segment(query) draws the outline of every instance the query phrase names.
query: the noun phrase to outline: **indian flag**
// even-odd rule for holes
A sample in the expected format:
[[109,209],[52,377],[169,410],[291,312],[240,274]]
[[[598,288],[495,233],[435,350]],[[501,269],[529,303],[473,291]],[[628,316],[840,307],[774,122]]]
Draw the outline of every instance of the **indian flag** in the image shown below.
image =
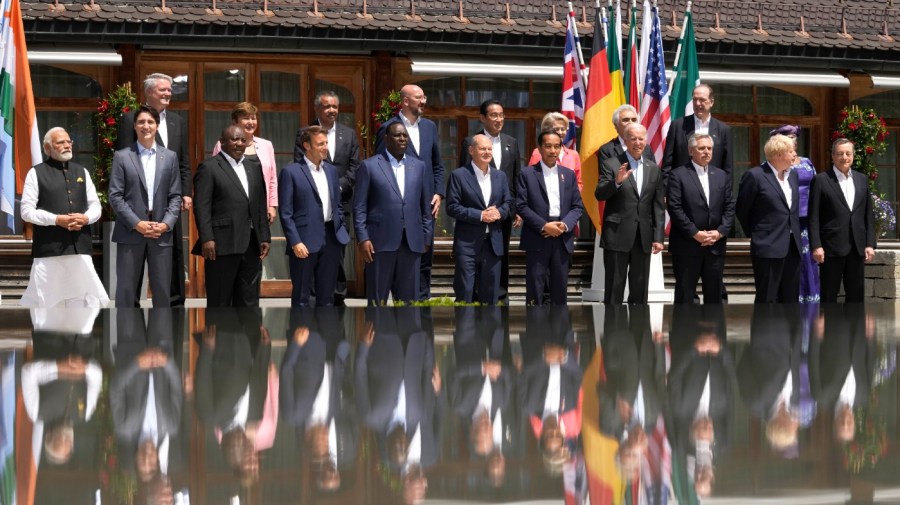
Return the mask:
[[0,27],[0,97],[0,210],[6,214],[9,228],[14,229],[14,211],[15,193],[20,192],[28,169],[42,161],[41,148],[36,119],[34,101],[21,12],[18,0],[2,0],[3,10],[3,18]]

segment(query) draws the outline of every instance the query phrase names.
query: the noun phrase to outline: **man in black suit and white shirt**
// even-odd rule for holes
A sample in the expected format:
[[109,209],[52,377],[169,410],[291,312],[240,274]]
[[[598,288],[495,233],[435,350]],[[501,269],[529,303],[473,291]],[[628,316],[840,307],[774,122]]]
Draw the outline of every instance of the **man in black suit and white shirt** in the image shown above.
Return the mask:
[[661,167],[665,182],[671,170],[686,164],[690,161],[687,140],[692,133],[707,133],[712,137],[715,145],[711,161],[712,165],[720,168],[728,174],[731,180],[733,161],[733,152],[730,128],[724,123],[711,116],[711,110],[715,101],[712,88],[706,84],[700,84],[693,90],[692,104],[694,113],[675,120],[670,127],[667,138]]
[[604,264],[606,271],[604,303],[623,303],[626,275],[629,283],[629,303],[647,303],[650,262],[650,253],[656,254],[663,250],[664,227],[664,189],[662,177],[658,167],[652,159],[643,156],[646,145],[646,129],[638,123],[630,123],[625,129],[626,152],[619,156],[603,161],[595,194],[598,201],[606,201],[600,245],[604,250]]
[[[160,73],[147,75],[143,83],[145,104],[155,109],[159,114],[160,118],[156,136],[156,143],[176,154],[180,174],[181,196],[181,211],[189,211],[193,206],[192,198],[193,191],[187,128],[184,119],[176,113],[170,113],[167,109],[171,101],[173,80],[170,76]],[[170,294],[171,306],[178,307],[185,305],[185,269],[183,256],[181,219],[175,222],[173,230],[173,253],[171,287]],[[116,145],[116,150],[132,147],[137,141],[134,125],[134,115],[124,113],[120,120]]]
[[247,142],[247,135],[240,126],[230,125],[223,132],[220,139],[223,151],[201,163],[195,176],[196,198],[195,218],[199,236],[191,254],[202,255],[205,260],[207,307],[258,307],[262,262],[268,253],[271,239],[267,215],[266,190],[261,171],[245,169],[243,155]]
[[866,178],[862,173],[852,171],[854,152],[853,143],[843,137],[833,142],[832,151],[833,169],[816,175],[811,188],[809,204],[809,236],[813,259],[820,265],[822,302],[836,302],[842,279],[847,302],[863,302],[864,264],[873,260],[876,241],[872,201]]
[[[480,119],[483,126],[482,131],[465,138],[460,149],[460,161],[459,166],[469,166],[472,159],[468,149],[473,143],[474,135],[485,135],[491,142],[493,149],[493,157],[490,165],[506,174],[513,203],[516,199],[516,180],[522,168],[521,159],[518,143],[516,138],[501,132],[504,125],[505,114],[502,105],[497,99],[490,99],[483,102],[480,107]],[[506,300],[508,287],[509,259],[509,246],[512,227],[521,227],[521,218],[516,214],[511,219],[503,220],[501,224],[504,252],[501,262],[500,285],[499,300]]]
[[[624,104],[616,109],[612,116],[612,121],[617,131],[617,137],[602,145],[599,150],[599,159],[601,163],[610,158],[615,158],[623,154],[626,149],[624,139],[625,129],[629,124],[639,122],[637,110],[631,104]],[[646,146],[644,156],[653,160],[653,154],[649,147],[650,146]]]
[[669,244],[676,279],[674,303],[692,303],[696,294],[697,281],[703,278],[704,303],[721,303],[723,294],[721,290],[727,236],[733,225],[735,211],[732,196],[732,183],[727,173],[710,163],[715,142],[709,134],[693,133],[688,140],[691,159],[686,165],[672,169],[667,188],[667,205],[672,224],[669,239]]

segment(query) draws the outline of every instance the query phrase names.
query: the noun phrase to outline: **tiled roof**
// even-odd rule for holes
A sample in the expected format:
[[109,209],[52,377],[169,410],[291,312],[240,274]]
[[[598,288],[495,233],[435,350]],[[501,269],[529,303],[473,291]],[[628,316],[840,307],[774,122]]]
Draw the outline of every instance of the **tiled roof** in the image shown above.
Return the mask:
[[[64,33],[74,42],[151,43],[177,44],[210,42],[217,45],[278,47],[286,49],[326,44],[334,48],[366,50],[422,51],[421,44],[427,42],[433,52],[474,53],[489,47],[491,53],[533,56],[557,56],[563,43],[565,14],[561,2],[548,0],[355,0],[178,0],[140,1],[106,0],[71,3],[25,1],[21,4],[29,39],[56,43]],[[701,57],[729,55],[742,57],[784,54],[840,61],[848,59],[887,62],[899,61],[900,9],[890,0],[798,0],[788,1],[694,0],[693,5],[695,32]],[[678,37],[684,6],[682,1],[664,0],[659,2],[665,40],[670,44]],[[592,28],[593,7],[583,6],[585,0],[578,1],[576,7],[585,49],[589,48]]]

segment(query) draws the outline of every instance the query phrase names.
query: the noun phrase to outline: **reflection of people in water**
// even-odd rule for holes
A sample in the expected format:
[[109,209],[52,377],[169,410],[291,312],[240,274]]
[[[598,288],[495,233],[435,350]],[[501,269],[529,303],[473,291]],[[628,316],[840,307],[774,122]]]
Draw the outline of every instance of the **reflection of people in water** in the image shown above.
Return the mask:
[[196,369],[195,400],[200,419],[215,430],[226,462],[243,485],[249,485],[259,480],[259,452],[272,446],[277,426],[278,404],[278,373],[270,359],[271,343],[267,330],[261,325],[261,315],[256,309],[242,310],[222,309],[206,311],[206,328],[203,332]]
[[50,312],[45,309],[32,309],[34,360],[23,365],[21,375],[24,406],[27,414],[34,424],[34,433],[37,439],[43,441],[43,452],[45,461],[53,466],[68,463],[72,457],[75,445],[76,432],[90,421],[95,411],[102,383],[102,371],[97,361],[93,359],[95,347],[90,334],[99,309],[72,309]]
[[722,305],[704,305],[700,306],[678,306],[673,311],[670,341],[672,352],[672,365],[668,375],[668,409],[666,423],[673,452],[673,485],[679,500],[688,499],[688,493],[703,497],[712,493],[715,476],[715,459],[725,454],[730,443],[734,412],[733,385],[735,373],[733,359],[726,345],[726,331]]
[[855,438],[856,426],[854,409],[867,405],[875,364],[874,335],[867,331],[865,308],[862,304],[847,304],[822,306],[822,336],[811,340],[809,367],[812,393],[823,412],[833,411],[833,430],[836,440],[849,443]]
[[568,311],[543,307],[534,307],[527,310],[525,330],[521,336],[523,367],[519,381],[518,399],[522,414],[527,418],[540,447],[546,468],[553,473],[561,472],[563,464],[571,458],[571,451],[567,442],[575,439],[581,434],[582,400],[581,383],[583,375],[574,352],[574,334],[571,327]]
[[741,396],[751,414],[764,422],[766,437],[773,449],[780,451],[796,446],[799,427],[799,411],[801,347],[800,329],[802,323],[798,306],[779,304],[754,306],[750,330],[750,345],[743,355],[737,369]]

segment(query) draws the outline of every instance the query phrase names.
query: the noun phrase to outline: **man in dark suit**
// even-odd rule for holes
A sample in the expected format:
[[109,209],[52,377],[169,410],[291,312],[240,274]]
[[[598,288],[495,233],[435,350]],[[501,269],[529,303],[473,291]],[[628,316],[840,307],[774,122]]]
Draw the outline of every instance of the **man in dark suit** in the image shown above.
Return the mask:
[[[167,110],[171,100],[173,79],[166,74],[156,73],[147,76],[143,83],[145,104],[155,109],[160,117],[155,143],[175,153],[180,173],[181,210],[188,211],[192,208],[192,197],[193,191],[190,152],[188,146],[188,132],[184,119],[176,113]],[[185,284],[185,269],[182,244],[183,236],[180,219],[177,219],[173,231],[173,256],[170,294],[172,307],[183,306],[186,297]],[[132,147],[137,141],[133,115],[123,114],[120,120],[116,144],[116,150]]]
[[199,236],[191,254],[202,255],[205,260],[205,273],[207,297],[207,307],[258,307],[263,258],[268,254],[271,239],[267,215],[266,191],[261,172],[246,169],[243,163],[243,154],[247,143],[246,134],[240,126],[230,124],[223,132],[220,139],[222,150],[219,154],[202,161],[195,176],[196,198],[195,218]]
[[[625,136],[625,129],[629,124],[639,122],[637,110],[631,104],[624,104],[617,108],[612,115],[612,121],[617,132],[617,137],[602,145],[599,150],[599,160],[601,163],[610,158],[616,158],[624,154],[626,149],[624,140]],[[645,148],[644,156],[653,160],[653,154],[648,145]]]
[[517,188],[516,209],[523,222],[519,248],[526,252],[526,304],[541,306],[548,277],[551,305],[566,305],[570,256],[574,250],[574,229],[584,210],[575,175],[571,169],[558,165],[557,161],[562,145],[561,137],[553,131],[544,131],[538,137],[538,149],[541,155],[541,161],[524,169],[516,182]]
[[395,300],[410,301],[418,299],[420,276],[419,264],[423,254],[430,249],[433,237],[433,218],[425,167],[420,160],[408,154],[409,136],[402,122],[395,122],[388,127],[385,139],[386,151],[363,161],[359,171],[354,200],[354,219],[359,251],[366,263],[366,292],[369,305],[383,305],[391,293]]
[[334,302],[334,295],[343,249],[350,238],[345,226],[337,170],[327,160],[327,135],[325,129],[315,125],[306,128],[301,136],[305,152],[302,160],[289,165],[282,170],[279,176],[279,211],[287,245],[286,252],[289,256],[292,284],[292,306],[308,306],[311,289],[315,286],[316,306],[331,306]]
[[476,135],[468,149],[471,154],[471,161],[453,171],[449,180],[447,196],[447,214],[456,220],[454,230],[454,253],[456,257],[456,266],[454,276],[454,289],[457,301],[470,303],[474,301],[489,305],[496,304],[500,290],[501,260],[505,249],[502,230],[503,224],[509,222],[512,203],[506,174],[491,166],[492,154],[491,140],[486,135]]
[[755,303],[797,303],[799,299],[800,239],[801,233],[799,218],[800,199],[797,175],[789,170],[793,162],[794,150],[793,140],[783,135],[774,135],[765,144],[766,162],[746,172],[740,182],[736,206],[736,215],[744,230],[751,240],[751,252],[756,292]]
[[[341,199],[344,215],[344,222],[350,232],[352,200],[356,177],[360,162],[360,148],[355,130],[338,122],[339,110],[339,96],[333,91],[327,90],[317,93],[314,103],[314,108],[317,118],[315,122],[326,131],[328,139],[328,154],[327,161],[333,165],[337,170],[339,181]],[[343,264],[344,249],[342,247],[335,293],[335,302],[340,306],[346,296],[346,275]],[[294,152],[294,162],[301,163],[305,151],[301,139],[303,128],[297,130]]]
[[854,146],[849,140],[842,138],[834,141],[832,148],[833,169],[816,174],[811,188],[809,204],[809,240],[813,258],[820,266],[821,302],[836,302],[842,280],[847,302],[864,302],[864,264],[873,260],[876,240],[872,201],[865,174],[852,171]]
[[[423,117],[426,100],[425,92],[418,86],[409,84],[402,87],[400,91],[402,103],[401,111],[393,118],[382,124],[376,133],[375,154],[383,154],[388,148],[387,138],[389,129],[392,124],[400,123],[405,127],[408,137],[405,153],[422,161],[424,165],[423,174],[426,190],[429,195],[430,209],[432,217],[436,222],[445,193],[444,168],[441,157],[437,125],[432,121]],[[430,296],[431,275],[433,252],[433,235],[429,235],[426,249],[422,253],[420,264],[420,281],[417,291],[417,300],[427,300]]]
[[698,280],[703,278],[703,298],[705,303],[722,303],[721,285],[724,269],[726,241],[734,221],[734,202],[732,198],[732,183],[727,173],[710,163],[714,146],[713,138],[707,134],[693,133],[688,140],[691,160],[687,165],[675,168],[670,172],[667,190],[667,205],[672,224],[669,239],[669,249],[671,253],[676,282],[674,299],[675,303],[693,303]]
[[693,91],[692,104],[694,113],[680,118],[673,122],[668,132],[663,158],[662,167],[664,183],[672,169],[685,165],[690,160],[689,156],[687,139],[693,133],[707,133],[712,137],[715,145],[710,164],[725,171],[731,181],[733,162],[733,151],[730,128],[724,123],[710,116],[711,110],[714,105],[714,97],[712,88],[706,84],[700,84]]
[[628,303],[647,303],[650,261],[650,254],[662,252],[665,227],[664,185],[659,168],[653,160],[643,155],[646,145],[646,128],[633,121],[625,129],[626,151],[617,157],[608,159],[602,164],[595,194],[597,201],[606,201],[600,243],[604,250],[605,284],[604,304],[618,304],[623,302],[626,278],[629,286]]
[[179,240],[171,233],[179,219],[181,210],[181,191],[177,160],[173,152],[157,144],[156,139],[159,115],[152,107],[142,106],[132,114],[139,141],[130,148],[119,150],[114,155],[109,187],[109,201],[116,215],[116,225],[111,239],[117,243],[116,266],[117,283],[115,297],[117,308],[139,307],[145,259],[148,267],[150,285],[156,307],[170,306],[170,296],[173,255],[173,244]]
[[[475,135],[485,135],[491,142],[493,156],[491,160],[491,166],[498,169],[506,175],[513,201],[516,199],[515,184],[522,167],[522,163],[517,139],[502,132],[505,117],[502,105],[497,99],[488,99],[480,105],[480,119],[484,129]],[[499,300],[506,300],[508,288],[509,258],[509,246],[512,227],[517,228],[521,226],[521,219],[512,207],[513,218],[501,221],[502,241],[504,250],[500,268],[500,285]],[[474,136],[464,138],[460,151],[460,159],[459,166],[469,166],[472,159],[468,149],[474,142]]]

